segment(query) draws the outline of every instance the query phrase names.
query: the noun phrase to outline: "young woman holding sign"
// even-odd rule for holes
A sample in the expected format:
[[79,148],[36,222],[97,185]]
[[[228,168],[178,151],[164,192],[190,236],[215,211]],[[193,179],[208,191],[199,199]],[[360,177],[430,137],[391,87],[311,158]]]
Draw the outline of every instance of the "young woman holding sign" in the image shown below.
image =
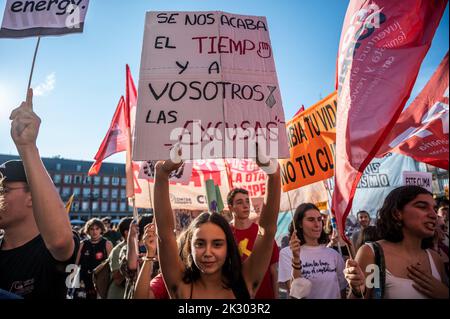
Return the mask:
[[[309,293],[303,295],[301,298],[316,299],[339,299],[345,297],[345,290],[347,285],[343,275],[344,265],[344,261],[341,255],[333,249],[325,246],[328,240],[323,227],[322,216],[318,208],[313,203],[303,203],[296,209],[293,220],[289,227],[290,243],[290,247],[283,248],[280,253],[279,272],[279,281],[284,281],[293,278],[292,285],[296,279],[302,277],[308,280],[311,284]],[[291,287],[291,295],[297,298],[297,294],[293,295]]]
[[204,213],[198,216],[191,224],[187,230],[186,241],[182,248],[182,254],[180,258],[174,231],[175,227],[169,195],[169,188],[168,175],[179,166],[171,161],[157,162],[156,169],[154,201],[155,205],[155,215],[158,234],[158,247],[161,270],[171,298],[186,299],[212,298],[217,299],[244,299],[253,298],[262,280],[271,258],[273,241],[276,231],[276,225],[279,208],[281,183],[278,165],[275,173],[268,174],[268,183],[266,204],[262,210],[259,225],[259,234],[252,253],[242,264],[231,229],[228,223],[221,215],[214,213]]

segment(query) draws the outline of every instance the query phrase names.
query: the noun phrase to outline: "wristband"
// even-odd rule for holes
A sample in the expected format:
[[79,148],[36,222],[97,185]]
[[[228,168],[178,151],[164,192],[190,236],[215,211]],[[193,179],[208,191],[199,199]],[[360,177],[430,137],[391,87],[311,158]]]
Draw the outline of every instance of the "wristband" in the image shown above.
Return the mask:
[[302,270],[302,266],[300,265],[301,266],[296,266],[293,262],[291,266],[295,269],[298,270]]
[[144,256],[142,260],[145,261],[152,261],[152,262],[156,261],[156,257],[152,256],[154,257],[150,257],[146,256],[145,258]]

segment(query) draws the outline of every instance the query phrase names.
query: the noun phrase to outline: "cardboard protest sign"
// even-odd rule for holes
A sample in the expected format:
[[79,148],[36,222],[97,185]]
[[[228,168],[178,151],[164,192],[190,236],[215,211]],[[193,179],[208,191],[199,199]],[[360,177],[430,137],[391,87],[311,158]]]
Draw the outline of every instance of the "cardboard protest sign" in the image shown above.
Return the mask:
[[59,1],[53,0],[28,1],[22,0],[7,0],[0,32],[0,38],[19,38],[37,36],[41,36],[62,35],[72,33],[83,33],[84,23],[89,4],[89,0],[63,0]]
[[299,114],[286,124],[291,158],[279,161],[281,170],[282,182],[284,192],[291,190],[319,181],[332,177],[334,174],[334,137],[336,124],[337,100],[336,91],[321,101]]
[[237,158],[256,158],[255,145],[257,141],[270,158],[287,158],[288,152],[284,115],[266,19],[262,17],[236,15],[222,12],[147,12],[141,63],[133,156],[133,160],[161,160],[169,158],[170,150],[176,142],[181,143],[182,159]]
[[424,172],[408,171],[404,171],[403,174],[403,185],[411,185],[418,186],[422,187],[426,189],[430,192],[432,192],[432,173]]

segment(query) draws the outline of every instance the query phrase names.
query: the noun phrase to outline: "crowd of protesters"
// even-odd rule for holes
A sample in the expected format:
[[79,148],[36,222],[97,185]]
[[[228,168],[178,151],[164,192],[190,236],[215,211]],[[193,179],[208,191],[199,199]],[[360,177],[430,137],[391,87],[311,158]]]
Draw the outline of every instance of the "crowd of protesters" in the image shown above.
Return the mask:
[[[157,162],[154,193],[154,215],[142,215],[135,221],[130,217],[121,219],[117,230],[111,229],[111,220],[94,218],[86,222],[84,229],[73,229],[63,203],[42,163],[36,143],[41,119],[32,110],[32,92],[30,89],[26,101],[11,114],[12,124],[11,134],[21,159],[4,163],[0,167],[0,298],[53,299],[96,299],[101,297],[111,299],[194,299],[205,298],[228,299],[265,299],[288,298],[303,299],[378,298],[448,298],[449,265],[448,260],[448,201],[437,203],[430,192],[418,186],[402,186],[389,193],[375,219],[364,209],[357,213],[358,229],[346,240],[331,225],[331,219],[311,203],[302,203],[296,209],[281,251],[275,240],[281,189],[279,168],[268,174],[266,198],[257,222],[249,218],[251,208],[249,194],[245,189],[232,189],[227,197],[227,207],[233,218],[230,223],[221,213],[202,212],[178,235],[174,232],[176,219],[170,203],[169,190],[169,174],[180,166],[169,160]],[[100,284],[94,275],[106,268],[109,278],[104,296],[100,294]]]

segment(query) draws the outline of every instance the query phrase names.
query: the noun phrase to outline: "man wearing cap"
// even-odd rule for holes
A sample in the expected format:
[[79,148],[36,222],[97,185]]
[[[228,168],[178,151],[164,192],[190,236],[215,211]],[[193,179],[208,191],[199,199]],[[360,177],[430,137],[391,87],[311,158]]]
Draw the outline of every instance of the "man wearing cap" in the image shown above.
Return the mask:
[[80,240],[72,233],[70,222],[63,203],[50,178],[41,160],[36,143],[40,122],[39,118],[32,110],[32,89],[27,93],[27,100],[11,113],[11,135],[22,161],[9,161],[0,165],[0,229],[4,229],[4,234],[0,241],[0,288],[11,293],[30,299],[34,298],[43,299],[60,299],[66,296],[66,280],[69,274],[66,270],[66,265],[74,263]]

